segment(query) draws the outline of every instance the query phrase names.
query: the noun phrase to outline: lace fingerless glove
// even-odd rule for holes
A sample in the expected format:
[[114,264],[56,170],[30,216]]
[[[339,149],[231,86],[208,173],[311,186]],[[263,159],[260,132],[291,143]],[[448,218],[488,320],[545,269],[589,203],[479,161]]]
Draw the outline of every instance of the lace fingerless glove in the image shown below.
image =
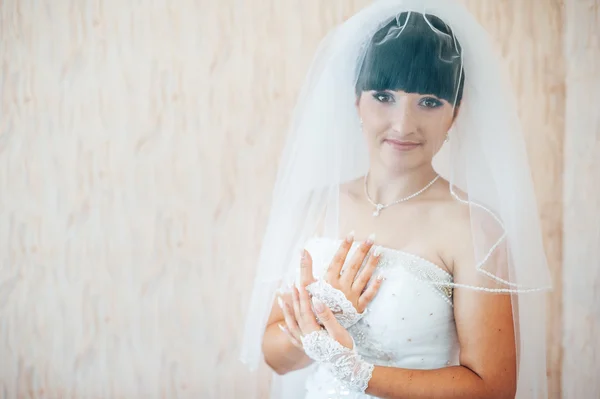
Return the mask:
[[332,338],[326,330],[319,330],[306,335],[302,338],[302,342],[306,355],[318,363],[326,364],[332,373],[346,388],[355,392],[364,393],[372,376],[374,365],[368,363],[362,359],[355,349],[354,344],[352,349],[348,349]]
[[320,279],[315,282],[308,285],[306,289],[312,296],[318,299],[330,308],[334,314],[338,322],[346,329],[353,325],[357,322],[364,316],[365,312],[359,313],[354,307],[352,303],[348,300],[343,292],[335,288],[325,281]]

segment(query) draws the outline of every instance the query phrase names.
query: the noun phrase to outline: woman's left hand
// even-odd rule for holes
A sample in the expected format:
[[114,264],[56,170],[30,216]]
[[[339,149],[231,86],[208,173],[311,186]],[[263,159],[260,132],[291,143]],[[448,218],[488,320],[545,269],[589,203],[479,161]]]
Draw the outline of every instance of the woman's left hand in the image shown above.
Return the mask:
[[[347,268],[342,272],[345,263],[355,239],[352,232],[340,245],[325,273],[322,280],[336,290],[341,292],[352,305],[358,314],[362,314],[370,303],[375,297],[384,279],[381,275],[374,279],[371,278],[380,260],[380,253],[377,249],[370,255],[370,251],[373,245],[373,238],[369,237],[367,241],[360,243],[352,257],[347,263]],[[299,285],[303,287],[309,286],[316,281],[313,276],[312,267],[312,258],[309,252],[304,249],[301,264]],[[365,268],[361,268],[366,258]]]
[[353,339],[349,332],[343,327],[339,323],[330,309],[316,298],[311,299],[308,293],[304,287],[300,285],[300,289],[294,286],[292,292],[294,313],[303,336],[322,329],[315,316],[315,313],[331,337],[343,346],[349,349],[353,349]]

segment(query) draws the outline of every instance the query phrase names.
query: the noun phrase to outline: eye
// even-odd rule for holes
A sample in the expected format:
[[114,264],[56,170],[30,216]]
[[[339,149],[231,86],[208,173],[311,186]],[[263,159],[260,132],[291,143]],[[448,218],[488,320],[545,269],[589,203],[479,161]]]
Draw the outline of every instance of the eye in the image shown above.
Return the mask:
[[392,103],[395,101],[394,96],[386,92],[375,92],[371,95],[379,102],[384,103]]
[[433,97],[424,97],[424,98],[420,100],[419,105],[420,105],[426,108],[437,108],[442,106],[443,104],[441,101]]

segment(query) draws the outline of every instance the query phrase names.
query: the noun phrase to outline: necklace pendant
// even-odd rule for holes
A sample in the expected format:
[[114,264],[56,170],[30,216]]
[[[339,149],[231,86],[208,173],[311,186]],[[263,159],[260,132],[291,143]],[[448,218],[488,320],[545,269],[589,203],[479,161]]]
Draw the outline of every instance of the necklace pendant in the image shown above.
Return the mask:
[[382,204],[378,204],[376,205],[376,209],[373,213],[374,218],[375,217],[379,216],[379,215],[381,211],[384,207]]

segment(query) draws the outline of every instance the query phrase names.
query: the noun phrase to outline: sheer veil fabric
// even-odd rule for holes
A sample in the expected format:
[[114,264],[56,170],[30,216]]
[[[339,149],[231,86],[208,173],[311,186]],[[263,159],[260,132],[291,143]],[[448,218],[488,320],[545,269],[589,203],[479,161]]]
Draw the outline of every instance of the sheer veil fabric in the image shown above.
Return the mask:
[[[415,32],[437,38],[423,56],[439,58],[437,94],[456,107],[457,115],[449,132],[450,140],[441,144],[432,161],[436,172],[450,183],[452,196],[468,210],[472,251],[471,264],[461,266],[472,268],[476,277],[468,284],[452,284],[454,289],[473,289],[492,295],[512,295],[518,359],[517,398],[546,398],[545,291],[552,287],[544,251],[532,181],[516,107],[511,91],[487,33],[464,7],[450,0],[377,0],[332,30],[320,44],[297,102],[277,176],[269,219],[263,242],[243,336],[241,359],[254,370],[262,360],[261,343],[266,323],[277,289],[293,277],[298,264],[299,250],[316,232],[318,222],[324,236],[339,238],[348,232],[340,231],[340,185],[367,174],[369,167],[369,155],[356,107],[357,93],[386,83],[372,78],[386,75],[386,66],[378,62],[383,54],[390,54],[409,71],[415,57],[405,57],[388,49],[399,36],[409,46]],[[301,392],[307,369],[282,377],[274,376],[273,397],[293,397],[289,392]],[[402,87],[407,91],[427,90],[430,80],[416,73],[403,80]],[[429,32],[422,33],[423,21],[429,26]]]

